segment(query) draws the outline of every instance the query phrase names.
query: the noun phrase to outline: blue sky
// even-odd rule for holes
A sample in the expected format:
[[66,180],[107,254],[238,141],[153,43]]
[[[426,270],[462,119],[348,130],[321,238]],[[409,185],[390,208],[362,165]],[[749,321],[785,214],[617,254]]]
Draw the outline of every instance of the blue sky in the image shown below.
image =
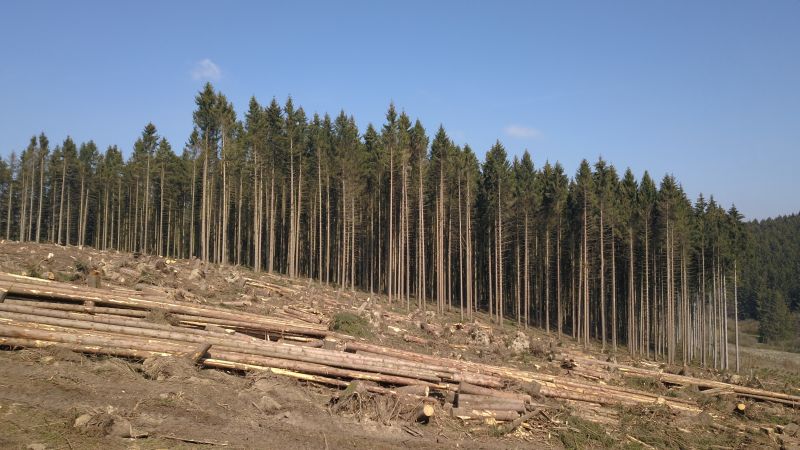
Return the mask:
[[800,163],[800,0],[772,1],[478,2],[176,2],[79,2],[8,1],[0,4],[0,156],[25,147],[30,136],[43,130],[56,143],[68,135],[79,141],[94,139],[102,149],[113,143],[128,151],[148,120],[179,150],[191,131],[192,98],[208,79],[243,113],[252,94],[265,104],[275,95],[282,103],[289,94],[309,112],[352,113],[363,130],[369,122],[380,124],[390,101],[422,121],[431,135],[441,122],[457,144],[469,143],[481,156],[499,138],[512,156],[529,148],[537,165],[559,159],[572,174],[583,157],[593,162],[601,155],[622,170],[629,165],[639,177],[646,168],[657,178],[673,172],[693,199],[699,192],[712,193],[725,205],[735,204],[750,219],[800,211],[800,178],[794,175]]

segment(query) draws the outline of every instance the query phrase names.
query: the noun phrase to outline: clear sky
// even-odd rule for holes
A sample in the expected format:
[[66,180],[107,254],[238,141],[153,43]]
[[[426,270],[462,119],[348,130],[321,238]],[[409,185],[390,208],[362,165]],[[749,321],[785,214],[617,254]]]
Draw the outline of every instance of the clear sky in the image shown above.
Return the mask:
[[639,177],[646,168],[658,180],[666,173],[674,173],[692,199],[700,192],[714,194],[726,207],[733,203],[750,219],[800,211],[800,35],[800,0],[740,1],[653,1],[453,2],[177,2],[77,2],[9,1],[0,3],[0,156],[24,149],[30,136],[44,130],[54,144],[70,135],[78,141],[93,139],[102,148],[117,143],[127,154],[144,125],[151,120],[179,152],[191,132],[194,95],[208,79],[230,99],[241,116],[252,94],[265,104],[276,96],[282,104],[288,94],[308,112],[353,113],[363,131],[369,121],[379,125],[390,101],[422,121],[431,136],[440,122],[458,144],[469,143],[480,156],[499,138],[512,156],[529,148],[537,166],[558,159],[572,175],[582,157],[594,162],[600,155],[622,170],[629,165]]

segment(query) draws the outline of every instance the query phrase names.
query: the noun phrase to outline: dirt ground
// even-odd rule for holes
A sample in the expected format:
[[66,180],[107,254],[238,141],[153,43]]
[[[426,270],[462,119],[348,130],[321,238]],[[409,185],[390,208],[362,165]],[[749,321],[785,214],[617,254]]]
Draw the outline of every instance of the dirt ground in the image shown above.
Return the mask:
[[[163,380],[147,379],[140,364],[113,358],[91,358],[71,353],[21,350],[14,352],[0,352],[0,448],[179,448],[215,446],[235,448],[299,449],[348,448],[406,448],[412,446],[431,448],[485,448],[488,444],[476,442],[457,430],[441,430],[436,427],[418,427],[419,436],[412,435],[397,426],[386,426],[371,421],[331,415],[326,408],[332,392],[312,384],[299,383],[276,377],[248,377],[215,370],[196,370]],[[86,414],[101,418],[95,426],[75,427],[76,419]],[[491,447],[516,448],[515,442],[504,445],[494,442]]]
[[[678,416],[658,407],[617,408],[614,419],[602,424],[582,419],[577,405],[543,398],[547,414],[507,435],[495,424],[463,422],[438,411],[431,424],[422,425],[380,414],[387,408],[382,397],[365,397],[357,406],[343,410],[332,406],[339,390],[281,377],[198,368],[171,363],[155,368],[138,361],[107,357],[92,357],[66,351],[8,349],[0,352],[0,448],[253,448],[308,449],[449,448],[798,448],[800,415],[798,410],[764,402],[750,402],[745,416],[732,413],[732,399],[721,397],[706,398],[688,389],[669,388],[653,380],[608,377],[608,382],[696,400],[706,410],[698,417]],[[508,365],[560,375],[568,373],[560,364],[546,357],[552,349],[578,349],[568,337],[558,340],[534,328],[520,333],[514,326],[491,327],[485,317],[479,317],[479,326],[466,327],[456,310],[441,316],[396,304],[390,307],[381,296],[323,286],[316,282],[255,273],[240,267],[219,267],[194,260],[175,260],[44,244],[0,242],[0,271],[83,284],[87,267],[100,269],[105,284],[159,292],[187,301],[216,304],[247,311],[281,316],[285,305],[300,304],[319,309],[330,320],[338,311],[350,311],[366,319],[368,326],[359,333],[370,342],[441,356]],[[742,349],[750,367],[756,367],[744,382],[756,382],[766,388],[799,395],[800,358],[796,355]],[[725,380],[729,375],[691,367],[692,375]],[[279,288],[259,287],[259,280]],[[626,355],[613,355],[623,362]]]

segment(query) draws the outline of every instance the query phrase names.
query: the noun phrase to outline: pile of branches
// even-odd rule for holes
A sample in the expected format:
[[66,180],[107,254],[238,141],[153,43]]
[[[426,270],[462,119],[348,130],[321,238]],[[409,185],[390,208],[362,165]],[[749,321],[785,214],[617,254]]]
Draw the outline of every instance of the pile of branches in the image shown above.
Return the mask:
[[[140,359],[162,356],[182,357],[204,367],[244,371],[261,371],[346,389],[337,409],[354,408],[363,392],[405,399],[404,405],[415,404],[414,412],[402,411],[417,420],[426,420],[434,414],[434,406],[464,420],[491,418],[500,421],[514,421],[531,408],[536,400],[544,397],[558,399],[598,411],[609,405],[663,405],[678,413],[700,413],[700,408],[693,400],[665,397],[645,391],[506,367],[450,359],[375,345],[328,330],[311,312],[293,310],[290,317],[272,317],[170,299],[165,295],[115,288],[92,288],[0,273],[0,345],[9,348],[61,348],[84,353]],[[799,403],[800,397],[726,385],[726,389],[754,398]],[[154,315],[168,319],[152,321]]]

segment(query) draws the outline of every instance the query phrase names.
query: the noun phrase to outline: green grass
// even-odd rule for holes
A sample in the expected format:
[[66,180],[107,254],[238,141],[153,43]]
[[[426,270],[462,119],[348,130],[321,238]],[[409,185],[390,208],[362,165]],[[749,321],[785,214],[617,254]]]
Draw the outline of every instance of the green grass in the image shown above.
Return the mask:
[[355,314],[348,312],[342,312],[334,315],[330,325],[331,330],[357,337],[368,337],[372,336],[372,333],[369,322],[365,319]]
[[559,438],[566,449],[607,448],[616,448],[619,443],[607,433],[602,425],[589,422],[574,416],[570,416],[567,422],[569,426],[567,430],[559,431]]

